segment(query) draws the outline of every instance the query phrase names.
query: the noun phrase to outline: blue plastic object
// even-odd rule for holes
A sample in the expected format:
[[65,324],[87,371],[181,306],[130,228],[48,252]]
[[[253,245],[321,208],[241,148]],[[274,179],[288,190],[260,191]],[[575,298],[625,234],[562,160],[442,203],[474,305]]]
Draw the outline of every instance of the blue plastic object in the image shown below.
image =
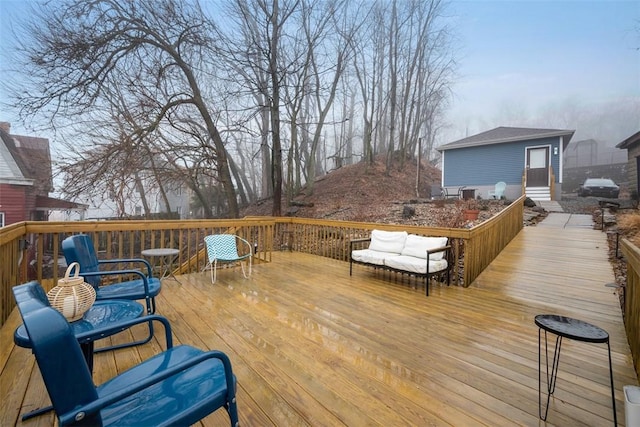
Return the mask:
[[161,426],[170,425],[191,425],[222,407],[227,410],[232,426],[238,426],[238,418],[235,394],[235,379],[229,359],[224,353],[217,351],[204,352],[193,347],[183,345],[171,348],[139,364],[95,388],[78,342],[70,325],[61,314],[37,298],[30,298],[30,284],[14,287],[14,294],[44,382],[61,426],[72,425],[136,426],[145,425]]

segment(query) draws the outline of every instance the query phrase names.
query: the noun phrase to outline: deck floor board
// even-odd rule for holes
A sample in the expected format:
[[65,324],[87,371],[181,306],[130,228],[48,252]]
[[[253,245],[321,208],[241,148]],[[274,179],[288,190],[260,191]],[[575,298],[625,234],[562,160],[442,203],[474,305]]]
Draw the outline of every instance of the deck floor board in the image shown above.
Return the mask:
[[[608,261],[605,235],[597,230],[535,227],[525,228],[468,289],[434,283],[429,297],[425,297],[423,281],[358,265],[350,277],[348,263],[295,252],[274,252],[272,262],[256,264],[251,279],[244,279],[239,269],[221,269],[215,286],[210,283],[209,272],[180,276],[180,282],[166,279],[157,302],[158,312],[170,319],[175,343],[222,350],[230,356],[238,382],[238,404],[242,426],[368,426],[381,425],[487,426],[538,425],[538,330],[533,321],[535,314],[554,313],[578,318],[602,326],[611,336],[619,425],[624,425],[623,385],[637,383],[616,294],[604,285],[614,281],[612,268]],[[609,426],[612,421],[606,346],[564,340],[556,393],[552,401],[547,425],[576,426]],[[22,424],[18,415],[48,402],[32,353],[7,342],[17,322],[15,312],[0,333],[2,338],[0,386],[2,411],[0,425],[52,425],[52,414]],[[165,348],[163,327],[157,326],[156,339],[142,347],[96,354],[94,380],[99,383]],[[144,337],[145,328],[139,327],[105,341],[118,342]],[[228,419],[221,410],[200,422],[205,426],[224,425]]]

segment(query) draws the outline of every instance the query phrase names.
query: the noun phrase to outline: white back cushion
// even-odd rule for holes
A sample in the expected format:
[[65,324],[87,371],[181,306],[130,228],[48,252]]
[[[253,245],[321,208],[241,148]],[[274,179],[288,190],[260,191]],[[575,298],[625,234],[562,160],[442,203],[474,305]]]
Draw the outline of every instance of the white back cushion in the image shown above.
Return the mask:
[[[400,255],[411,256],[419,258],[426,259],[427,255],[426,251],[432,249],[443,247],[447,245],[447,237],[425,237],[411,234],[407,236],[406,243]],[[443,258],[445,252],[439,252],[430,255],[430,260],[439,260]]]
[[408,233],[404,231],[396,232],[392,232],[380,230],[373,230],[371,234],[371,240],[369,248],[371,250],[396,253],[400,254],[403,250]]

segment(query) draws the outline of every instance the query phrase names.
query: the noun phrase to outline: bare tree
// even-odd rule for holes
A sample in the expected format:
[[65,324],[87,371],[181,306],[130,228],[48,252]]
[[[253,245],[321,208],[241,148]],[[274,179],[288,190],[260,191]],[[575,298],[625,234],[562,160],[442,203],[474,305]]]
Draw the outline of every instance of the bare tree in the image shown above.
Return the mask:
[[[447,104],[451,82],[456,65],[451,49],[449,29],[442,22],[445,4],[440,0],[407,0],[386,3],[376,2],[370,20],[372,24],[364,29],[365,36],[360,36],[361,43],[357,45],[357,57],[354,63],[354,73],[359,91],[363,114],[363,157],[372,162],[375,154],[386,151],[386,167],[389,172],[397,149],[401,167],[406,158],[415,156],[419,137],[423,137],[426,152],[430,152],[439,127],[437,121],[441,119],[441,113]],[[363,42],[369,40],[369,45]]]
[[386,100],[383,77],[386,67],[384,47],[386,43],[385,32],[380,30],[386,26],[385,21],[387,13],[383,5],[375,2],[370,11],[370,19],[365,20],[358,39],[354,40],[354,48],[356,52],[353,63],[354,73],[359,91],[362,112],[363,130],[363,157],[371,166],[380,148],[376,142],[381,137],[380,130],[384,123],[384,109]]
[[[190,186],[205,215],[212,216],[226,208],[233,217],[239,215],[238,199],[245,204],[259,196],[274,196],[273,215],[280,215],[283,186],[289,199],[306,184],[311,193],[316,174],[327,171],[327,160],[335,156],[337,165],[354,155],[373,163],[374,155],[386,152],[390,163],[398,149],[402,159],[415,154],[418,137],[430,147],[440,127],[441,111],[446,107],[451,74],[455,66],[448,47],[449,36],[445,26],[440,26],[444,0],[363,1],[358,4],[345,0],[236,0],[199,7],[197,0],[68,0],[37,13],[24,41],[25,67],[32,83],[19,89],[18,99],[24,119],[41,112],[51,114],[52,125],[67,125],[76,129],[75,137],[93,141],[81,149],[69,144],[69,162],[86,158],[85,168],[99,174],[103,165],[89,165],[115,159],[124,166],[117,181],[106,172],[99,176],[107,183],[136,188],[145,209],[145,187],[151,185],[169,209],[166,184]],[[362,155],[354,145],[355,135],[362,135]]]
[[[340,9],[342,5],[336,2],[320,14],[319,19],[312,21],[308,19],[304,20],[304,31],[307,39],[308,63],[304,67],[309,67],[313,90],[313,104],[316,109],[315,116],[317,120],[314,124],[315,129],[311,143],[309,157],[306,167],[307,173],[307,191],[311,195],[316,175],[316,157],[327,117],[333,106],[339,83],[353,52],[351,40],[359,26],[358,22],[341,20],[336,17],[346,12]],[[335,38],[329,35],[335,33]]]
[[[281,131],[281,85],[289,67],[281,52],[283,43],[282,38],[285,26],[293,14],[297,11],[300,0],[272,0],[236,0],[230,12],[236,20],[236,28],[229,28],[230,34],[219,33],[225,42],[225,51],[232,65],[232,70],[239,73],[244,84],[249,84],[252,97],[258,101],[260,110],[263,136],[263,167],[270,171],[271,184],[266,188],[272,188],[274,200],[272,214],[278,217],[281,213],[283,170]],[[267,155],[264,136],[268,130],[271,134],[271,146],[270,155]],[[238,32],[243,40],[240,44],[237,39]],[[268,120],[269,128],[265,128]]]
[[[183,109],[202,120],[213,144],[219,174],[218,178],[224,187],[230,216],[235,217],[239,215],[236,193],[229,169],[227,155],[223,140],[215,123],[211,105],[205,100],[201,87],[202,80],[210,77],[205,58],[214,54],[213,29],[197,3],[172,0],[72,0],[62,3],[49,4],[38,11],[28,30],[29,38],[21,45],[27,61],[25,65],[33,84],[19,95],[18,102],[23,118],[44,111],[50,114],[52,122],[58,119],[64,121],[86,114],[102,102],[107,93],[104,88],[119,82],[112,75],[127,75],[128,69],[151,72],[142,82],[152,82],[168,96],[138,107],[146,108],[147,118],[133,138],[141,139],[157,130],[168,115]],[[136,92],[134,83],[128,90]]]
[[[346,37],[352,37],[356,27],[351,20],[344,19],[347,15],[347,1],[337,0],[324,2],[301,0],[267,2],[262,0],[236,0],[231,13],[236,19],[243,42],[239,43],[233,36],[238,30],[231,29],[231,35],[225,36],[231,68],[250,89],[251,98],[256,101],[261,132],[271,132],[271,155],[262,167],[270,168],[274,202],[273,215],[279,215],[281,211],[280,203],[283,178],[283,152],[285,148],[282,135],[288,131],[289,140],[287,177],[290,188],[287,192],[291,198],[294,188],[299,188],[303,175],[311,192],[317,169],[318,148],[323,136],[323,128],[334,101],[339,81],[348,61],[348,54],[352,47],[344,41]],[[289,123],[289,128],[282,130],[281,125],[285,110],[288,115],[284,120]],[[265,126],[268,117],[270,127]]]

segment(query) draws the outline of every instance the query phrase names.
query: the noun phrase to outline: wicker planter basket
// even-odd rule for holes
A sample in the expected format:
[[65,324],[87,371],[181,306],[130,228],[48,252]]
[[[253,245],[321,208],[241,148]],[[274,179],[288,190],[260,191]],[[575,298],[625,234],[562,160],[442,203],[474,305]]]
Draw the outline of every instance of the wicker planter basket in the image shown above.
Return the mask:
[[[69,322],[72,322],[81,319],[83,315],[93,304],[96,298],[96,294],[94,288],[89,284],[84,282],[84,278],[79,275],[80,265],[75,262],[68,266],[64,278],[58,279],[58,284],[46,294],[52,307],[62,313]],[[75,276],[70,275],[75,267]]]

